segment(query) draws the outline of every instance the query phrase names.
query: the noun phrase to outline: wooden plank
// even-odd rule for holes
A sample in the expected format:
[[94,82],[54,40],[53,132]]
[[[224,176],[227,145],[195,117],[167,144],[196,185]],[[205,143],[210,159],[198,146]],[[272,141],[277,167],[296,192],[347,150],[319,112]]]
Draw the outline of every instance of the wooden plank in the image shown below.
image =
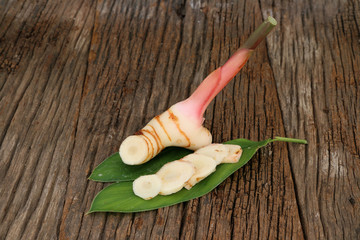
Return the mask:
[[81,94],[86,72],[88,53],[94,16],[94,2],[86,1],[71,2],[67,1],[20,1],[12,3],[7,8],[0,26],[0,64],[1,68],[0,79],[0,187],[0,239],[57,239],[66,190],[69,167],[72,160],[72,155],[76,132]]
[[270,37],[269,45],[269,54],[276,81],[286,132],[289,137],[294,136],[306,138],[309,142],[308,148],[304,149],[296,145],[289,145],[290,158],[303,225],[308,239],[360,239],[360,218],[359,213],[360,187],[359,183],[360,169],[360,110],[360,76],[360,49],[359,38],[360,12],[359,1],[347,1],[343,3],[336,1],[326,1],[326,8],[321,1],[288,2],[276,1],[270,4],[263,0],[261,3],[263,16],[272,12],[276,18],[280,19],[280,25]]
[[[357,239],[360,232],[357,211],[360,198],[359,187],[359,73],[359,1],[334,2],[314,1],[299,2],[267,1],[153,1],[100,0],[96,1],[23,1],[0,1],[0,239],[259,239]],[[140,128],[155,115],[188,96],[210,72],[224,63],[246,38],[269,14],[279,19],[279,25],[266,41],[260,45],[240,74],[216,98],[207,111],[205,125],[212,131],[216,143],[240,137],[258,140],[276,136],[302,137],[309,139],[309,146],[277,143],[260,150],[251,162],[229,178],[212,192],[198,199],[154,211],[132,214],[98,213],[85,215],[94,197],[106,184],[91,182],[87,178],[96,165],[116,150],[123,139]]]
[[[85,160],[72,162],[61,230],[63,239],[88,238],[170,239],[175,238],[189,239],[222,238],[287,238],[302,239],[303,235],[297,207],[286,144],[279,144],[261,151],[253,162],[230,178],[215,191],[199,199],[155,211],[133,214],[108,214],[98,213],[85,216],[78,214],[89,209],[91,201],[104,184],[83,181],[95,166],[111,153],[117,151],[120,142],[138,129],[155,115],[165,110],[174,103],[188,96],[208,73],[222,64],[239,45],[262,20],[259,14],[260,9],[258,3],[239,4],[208,2],[165,3],[136,1],[98,1],[85,91],[81,107],[76,139],[83,139],[75,143],[73,158]],[[225,89],[206,113],[207,125],[212,131],[217,142],[239,137],[244,137],[256,140],[284,134],[279,102],[276,96],[276,88],[265,45],[263,44],[240,76]],[[245,9],[256,9],[252,13]],[[242,10],[234,12],[233,8]]]

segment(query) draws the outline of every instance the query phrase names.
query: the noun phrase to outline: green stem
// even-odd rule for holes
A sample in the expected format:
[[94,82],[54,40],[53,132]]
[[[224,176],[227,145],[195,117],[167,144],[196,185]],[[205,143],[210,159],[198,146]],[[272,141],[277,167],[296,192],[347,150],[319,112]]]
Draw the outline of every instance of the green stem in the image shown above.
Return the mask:
[[276,137],[271,141],[278,141],[289,142],[294,143],[307,144],[307,141],[302,139],[287,138],[285,137]]
[[269,33],[277,24],[277,22],[275,19],[270,16],[250,35],[250,36],[241,48],[250,49],[250,50],[254,50],[258,45]]

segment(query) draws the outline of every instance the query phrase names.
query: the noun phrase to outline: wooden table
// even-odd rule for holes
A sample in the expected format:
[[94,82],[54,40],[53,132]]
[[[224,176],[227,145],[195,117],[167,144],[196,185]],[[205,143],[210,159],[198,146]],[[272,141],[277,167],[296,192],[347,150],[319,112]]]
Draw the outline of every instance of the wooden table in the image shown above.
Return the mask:
[[[197,1],[64,0],[0,0],[0,239],[256,239],[360,239],[360,3],[356,0],[334,1],[321,0],[303,1]],[[257,140],[280,136],[308,139],[309,145],[274,143],[259,151],[249,163],[230,177],[212,192],[198,199],[154,211],[133,214],[99,213],[85,215],[95,195],[107,185],[86,180],[93,169],[108,156],[117,151],[122,140],[140,128],[155,115],[188,96],[211,71],[222,65],[260,23],[270,14],[278,20],[278,26],[258,48],[244,68],[215,99],[206,112],[205,126],[210,129],[216,143],[238,138]]]

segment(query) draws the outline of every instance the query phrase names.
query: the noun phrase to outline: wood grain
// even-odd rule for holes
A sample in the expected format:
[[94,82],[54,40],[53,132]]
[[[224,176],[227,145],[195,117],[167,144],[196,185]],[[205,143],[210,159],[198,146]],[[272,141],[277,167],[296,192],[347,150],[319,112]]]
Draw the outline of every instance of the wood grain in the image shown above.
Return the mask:
[[4,15],[0,28],[1,42],[1,66],[8,61],[14,63],[18,68],[5,69],[1,72],[0,115],[0,159],[1,179],[0,212],[1,220],[0,239],[53,239],[57,237],[64,204],[64,199],[68,183],[68,173],[73,154],[82,88],[86,74],[88,51],[90,42],[94,8],[86,1],[79,1],[70,5],[66,2],[40,2],[35,5],[32,1],[12,3]]
[[[293,170],[296,186],[296,191],[303,224],[308,239],[358,239],[360,235],[360,216],[355,213],[359,211],[360,189],[359,181],[360,171],[360,137],[359,133],[360,121],[360,91],[359,87],[360,57],[359,27],[360,19],[359,1],[348,1],[344,3],[333,1],[329,2],[329,7],[325,8],[320,2],[314,1],[284,4],[280,2],[275,2],[274,7],[264,2],[262,11],[264,15],[273,11],[275,16],[281,20],[281,24],[270,37],[275,41],[269,41],[269,54],[274,71],[287,137],[296,136],[306,138],[309,142],[307,149],[302,149],[295,145],[289,145],[290,161]],[[285,15],[282,9],[286,9]]]
[[[360,219],[358,215],[360,198],[360,115],[359,71],[360,61],[360,9],[358,1],[233,1],[200,1],[196,0],[148,1],[135,0],[59,1],[2,0],[0,6],[0,239],[356,239],[360,237]],[[260,23],[270,14],[280,22],[274,32],[258,48],[242,71],[216,98],[205,113],[205,125],[212,131],[215,143],[237,138],[260,140],[275,136],[306,138],[309,142],[308,146],[294,144],[276,143],[260,150],[249,164],[235,173],[212,192],[198,199],[153,211],[130,214],[100,213],[85,215],[94,197],[106,184],[86,180],[92,170],[109,155],[117,151],[122,140],[139,129],[154,116],[189,95],[211,71],[222,65]]]

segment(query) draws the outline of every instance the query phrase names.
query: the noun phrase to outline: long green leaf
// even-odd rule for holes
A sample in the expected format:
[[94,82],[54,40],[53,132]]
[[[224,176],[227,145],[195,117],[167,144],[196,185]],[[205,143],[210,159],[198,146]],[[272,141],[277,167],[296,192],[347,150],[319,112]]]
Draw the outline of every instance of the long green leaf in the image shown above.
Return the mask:
[[[269,143],[275,141],[280,141],[300,143],[306,144],[306,140],[302,140],[276,137],[275,139],[270,139],[258,142],[256,142],[244,139],[236,139],[225,143],[228,144],[236,144],[241,146],[243,150],[242,155],[238,163],[230,164],[222,164],[218,166],[215,172],[197,184],[190,190],[183,189],[180,191],[171,195],[165,196],[159,195],[150,200],[144,200],[134,195],[132,188],[132,182],[123,182],[115,183],[107,187],[97,194],[93,202],[89,211],[89,213],[96,212],[137,212],[151,210],[172,205],[199,197],[204,195],[211,191],[233,173],[248,162],[256,152],[260,148],[265,146]],[[139,170],[134,176],[137,174],[146,175],[141,173],[144,170]],[[156,173],[155,172],[147,172],[146,174]]]

